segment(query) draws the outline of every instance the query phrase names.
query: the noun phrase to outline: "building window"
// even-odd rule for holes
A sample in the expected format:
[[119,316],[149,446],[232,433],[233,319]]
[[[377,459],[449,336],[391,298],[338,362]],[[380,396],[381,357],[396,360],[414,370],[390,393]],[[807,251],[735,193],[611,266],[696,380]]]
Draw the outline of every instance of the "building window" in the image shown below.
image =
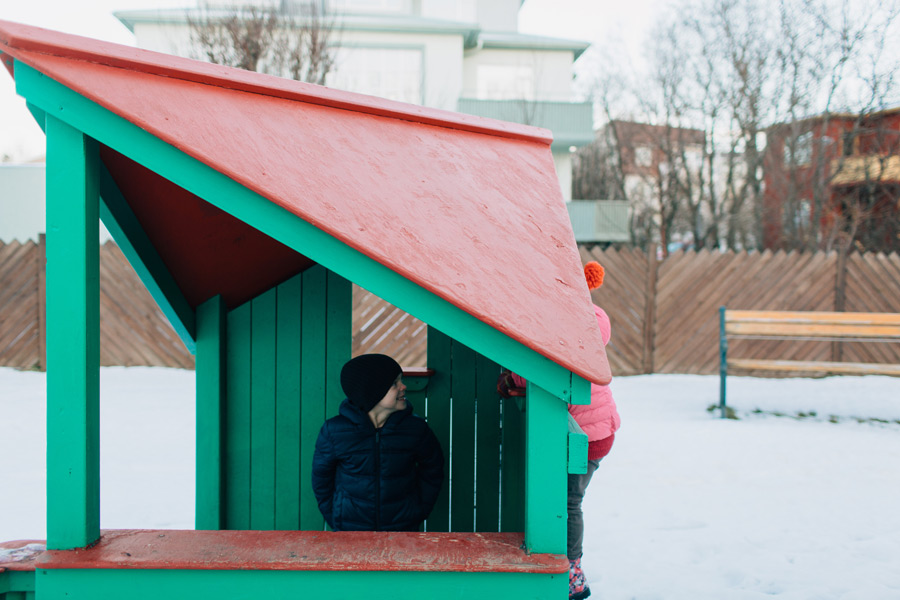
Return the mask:
[[326,76],[326,86],[404,102],[422,104],[422,53],[421,49],[346,47],[342,47],[337,52],[334,69]]
[[851,131],[843,133],[843,150],[842,154],[845,158],[851,156],[857,153],[857,147],[858,139],[856,131]]
[[534,70],[531,66],[515,65],[480,65],[477,69],[477,98],[483,100],[509,100],[513,99],[526,100],[533,100],[535,88]]
[[635,146],[634,155],[635,165],[638,167],[650,167],[652,164],[652,150],[650,146],[646,145]]
[[790,139],[785,141],[784,154],[784,162],[793,166],[797,166],[809,164],[812,158],[812,146],[813,136],[812,132],[806,132],[795,137],[792,144]]

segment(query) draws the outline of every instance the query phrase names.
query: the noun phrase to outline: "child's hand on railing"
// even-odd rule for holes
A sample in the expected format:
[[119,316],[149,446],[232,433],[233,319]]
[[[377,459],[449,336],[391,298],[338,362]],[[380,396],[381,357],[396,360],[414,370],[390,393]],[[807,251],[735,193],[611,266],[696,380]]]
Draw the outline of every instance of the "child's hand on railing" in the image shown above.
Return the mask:
[[509,371],[504,371],[498,376],[497,383],[497,388],[498,394],[504,398],[525,396],[525,389],[517,386],[513,374]]

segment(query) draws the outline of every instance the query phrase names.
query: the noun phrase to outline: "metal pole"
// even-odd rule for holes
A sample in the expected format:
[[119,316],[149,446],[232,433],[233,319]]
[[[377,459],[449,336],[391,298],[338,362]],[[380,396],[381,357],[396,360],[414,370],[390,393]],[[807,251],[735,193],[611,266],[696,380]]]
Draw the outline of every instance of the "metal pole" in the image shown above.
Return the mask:
[[719,336],[720,372],[720,418],[726,418],[726,389],[727,367],[727,339],[725,329],[725,314],[726,310],[725,306],[720,306],[719,311],[720,337]]

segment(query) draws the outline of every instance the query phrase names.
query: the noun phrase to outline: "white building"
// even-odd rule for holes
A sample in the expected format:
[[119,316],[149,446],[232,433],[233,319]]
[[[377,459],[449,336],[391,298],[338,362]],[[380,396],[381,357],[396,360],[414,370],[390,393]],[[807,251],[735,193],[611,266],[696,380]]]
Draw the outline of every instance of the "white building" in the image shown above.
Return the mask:
[[[564,199],[571,200],[572,151],[592,140],[592,112],[590,103],[573,102],[573,64],[589,45],[583,42],[521,34],[517,31],[518,12],[524,0],[328,0],[327,7],[337,24],[331,42],[336,47],[335,64],[326,81],[327,86],[438,108],[544,127],[553,131],[554,141],[552,148]],[[198,9],[121,11],[114,14],[134,33],[139,48],[197,58],[192,46],[188,13]]]

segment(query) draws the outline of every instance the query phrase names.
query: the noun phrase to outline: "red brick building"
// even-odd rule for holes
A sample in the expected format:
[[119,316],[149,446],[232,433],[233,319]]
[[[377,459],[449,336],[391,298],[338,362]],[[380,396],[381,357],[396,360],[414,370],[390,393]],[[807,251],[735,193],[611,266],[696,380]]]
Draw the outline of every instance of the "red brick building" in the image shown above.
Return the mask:
[[764,247],[771,249],[809,247],[809,240],[814,239],[816,247],[832,247],[836,241],[850,238],[858,249],[874,251],[900,251],[900,106],[885,111],[864,115],[844,114],[819,116],[789,124],[779,124],[769,129],[765,165],[765,186],[762,221]]

